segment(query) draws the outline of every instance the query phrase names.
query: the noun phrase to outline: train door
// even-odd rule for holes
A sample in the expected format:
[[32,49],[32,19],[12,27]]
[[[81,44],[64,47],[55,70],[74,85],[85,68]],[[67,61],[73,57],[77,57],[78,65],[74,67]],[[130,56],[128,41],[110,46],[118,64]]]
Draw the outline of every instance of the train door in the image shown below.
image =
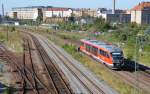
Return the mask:
[[99,49],[98,52],[98,58],[102,59],[102,56],[101,51],[103,50]]
[[112,61],[108,52],[104,51],[106,52],[104,52],[105,60],[108,64],[112,64]]
[[109,53],[101,49],[99,49],[99,58],[105,62],[105,63],[110,64],[111,64],[111,60],[109,54]]

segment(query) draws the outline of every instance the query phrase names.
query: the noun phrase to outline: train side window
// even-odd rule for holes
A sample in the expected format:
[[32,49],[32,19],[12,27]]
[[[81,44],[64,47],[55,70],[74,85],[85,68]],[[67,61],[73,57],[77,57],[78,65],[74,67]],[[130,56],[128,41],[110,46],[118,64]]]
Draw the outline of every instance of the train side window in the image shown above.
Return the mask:
[[102,50],[102,55],[105,56],[105,52],[103,51]]
[[101,50],[100,49],[100,54],[103,55],[103,51]]
[[101,49],[99,49],[99,53],[101,56]]
[[104,55],[106,58],[106,52],[104,50]]
[[109,56],[107,52],[105,52],[104,56],[108,58],[109,58]]
[[104,51],[100,49],[99,52],[100,55],[104,55]]
[[92,48],[92,53],[96,55],[97,55],[98,49],[99,48],[93,47]]
[[86,50],[90,52],[90,50],[91,46],[87,44],[85,44],[86,46]]
[[108,58],[109,58],[109,57],[108,53],[100,49],[99,52],[99,54]]
[[107,53],[106,52],[106,57],[109,58],[109,54]]

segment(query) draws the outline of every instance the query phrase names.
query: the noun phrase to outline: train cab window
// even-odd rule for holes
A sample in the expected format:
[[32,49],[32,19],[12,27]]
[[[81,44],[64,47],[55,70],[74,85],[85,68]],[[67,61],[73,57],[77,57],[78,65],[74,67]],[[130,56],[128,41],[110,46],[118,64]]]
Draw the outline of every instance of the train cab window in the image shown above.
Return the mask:
[[114,60],[118,60],[123,58],[122,53],[118,52],[115,52],[111,53],[111,54]]

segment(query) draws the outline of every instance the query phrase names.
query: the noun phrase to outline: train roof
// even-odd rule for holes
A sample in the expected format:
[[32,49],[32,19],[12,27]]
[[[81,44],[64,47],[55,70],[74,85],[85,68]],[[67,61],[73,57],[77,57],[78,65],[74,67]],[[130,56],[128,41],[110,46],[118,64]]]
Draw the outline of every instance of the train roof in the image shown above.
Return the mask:
[[96,46],[100,48],[103,48],[110,52],[121,52],[122,50],[118,47],[115,45],[107,43],[102,41],[96,40],[92,40],[82,39],[81,41],[92,45]]

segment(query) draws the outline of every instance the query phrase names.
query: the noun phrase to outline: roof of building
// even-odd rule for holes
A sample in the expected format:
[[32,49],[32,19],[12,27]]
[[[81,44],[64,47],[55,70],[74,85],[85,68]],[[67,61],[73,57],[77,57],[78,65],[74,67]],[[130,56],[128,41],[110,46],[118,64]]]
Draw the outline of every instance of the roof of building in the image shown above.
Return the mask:
[[150,9],[150,2],[144,2],[140,3],[130,10],[134,10],[139,11],[144,10],[144,9],[149,7]]
[[82,41],[86,41],[84,42],[89,43],[101,48],[103,48],[110,52],[121,52],[122,50],[118,47],[115,45],[101,41],[95,40],[83,40],[85,39],[81,40]]
[[47,8],[43,10],[50,11],[67,11],[71,8],[61,8],[57,7],[53,7],[51,8]]
[[53,6],[28,6],[26,7],[15,7],[11,9],[23,8],[51,8]]

